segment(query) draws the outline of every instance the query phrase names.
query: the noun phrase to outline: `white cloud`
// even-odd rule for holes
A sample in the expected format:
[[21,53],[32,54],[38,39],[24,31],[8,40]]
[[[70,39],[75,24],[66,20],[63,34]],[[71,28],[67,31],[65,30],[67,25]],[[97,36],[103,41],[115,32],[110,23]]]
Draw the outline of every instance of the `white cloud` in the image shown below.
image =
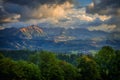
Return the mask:
[[107,15],[91,14],[87,13],[86,12],[86,8],[81,8],[77,9],[72,9],[71,11],[71,15],[73,15],[68,17],[71,17],[78,18],[78,19],[83,21],[92,22],[97,19],[100,19],[101,21],[105,21],[110,19],[112,17]]
[[112,25],[102,24],[103,25],[95,26],[88,27],[88,30],[92,31],[96,30],[97,32],[98,30],[101,31],[110,32],[114,30],[116,27],[116,25]]

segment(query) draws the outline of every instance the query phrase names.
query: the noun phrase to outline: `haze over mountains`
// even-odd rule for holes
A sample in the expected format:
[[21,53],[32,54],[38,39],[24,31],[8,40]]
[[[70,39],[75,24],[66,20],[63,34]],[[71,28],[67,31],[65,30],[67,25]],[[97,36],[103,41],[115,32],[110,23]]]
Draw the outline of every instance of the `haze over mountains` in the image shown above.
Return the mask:
[[112,43],[110,40],[106,39],[106,37],[108,34],[108,33],[101,31],[90,31],[86,29],[82,28],[68,28],[70,29],[62,28],[48,28],[40,27],[36,25],[32,25],[30,26],[19,28],[8,28],[1,30],[0,31],[0,49],[15,50],[25,49],[36,50],[46,50],[58,52],[70,52],[74,51],[85,52],[83,51],[88,52],[92,50],[97,50],[103,46],[105,45],[109,45],[114,47],[115,48],[119,47],[118,43],[114,41]]

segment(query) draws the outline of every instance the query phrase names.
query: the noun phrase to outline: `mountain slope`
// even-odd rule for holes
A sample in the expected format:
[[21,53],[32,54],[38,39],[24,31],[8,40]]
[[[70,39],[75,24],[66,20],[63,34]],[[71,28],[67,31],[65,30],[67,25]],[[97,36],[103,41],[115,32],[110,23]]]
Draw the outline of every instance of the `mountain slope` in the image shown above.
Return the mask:
[[28,49],[30,44],[32,45],[30,46],[36,45],[36,41],[38,41],[39,39],[39,41],[44,39],[45,38],[46,38],[45,32],[38,26],[34,25],[30,26],[21,28],[7,28],[3,30],[0,30],[0,48],[3,49],[24,49],[28,47]]
[[28,39],[37,38],[45,36],[45,34],[43,30],[38,26],[34,25],[32,25],[30,26],[21,28],[19,31],[23,34],[24,37]]
[[86,51],[99,49],[101,47],[105,45],[109,45],[115,47],[120,47],[115,41],[113,45],[113,42],[107,41],[107,36],[110,34],[102,31],[90,31],[86,29],[80,28],[71,29],[59,28],[60,27],[54,28],[46,28],[42,27],[42,28],[36,25],[32,25],[30,26],[19,28],[7,28],[9,29],[0,30],[0,49],[22,49],[39,50],[48,50],[52,51],[61,52],[76,51]]

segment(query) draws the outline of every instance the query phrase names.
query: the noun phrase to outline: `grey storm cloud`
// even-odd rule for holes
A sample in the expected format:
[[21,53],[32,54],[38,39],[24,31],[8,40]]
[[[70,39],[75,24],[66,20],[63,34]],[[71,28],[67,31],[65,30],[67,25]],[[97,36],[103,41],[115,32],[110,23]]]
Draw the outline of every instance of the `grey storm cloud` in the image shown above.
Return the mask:
[[87,12],[92,13],[96,13],[110,15],[120,15],[120,0],[93,0],[94,5],[89,5],[87,8]]
[[[53,9],[53,12],[58,10],[56,9],[61,9],[63,12],[64,10],[62,10],[63,7],[62,3],[63,5],[65,2],[69,2],[70,4],[74,4],[72,3],[76,0],[0,0],[0,23],[7,22],[15,22],[21,20],[27,20],[32,18],[33,19],[38,17],[40,13],[41,15],[42,13],[42,17],[43,16],[48,16],[48,14],[45,13],[48,13],[50,12],[51,13],[50,15],[53,15],[52,11]],[[46,11],[42,11],[44,10],[46,9]],[[39,13],[37,12],[38,10],[39,12]],[[43,5],[44,5],[43,7],[42,5]],[[42,7],[41,9],[41,5]],[[45,14],[46,14],[47,15],[44,15]],[[56,13],[55,15],[57,15]],[[61,6],[58,6],[59,5]]]
[[61,4],[67,1],[72,3],[74,0],[6,0],[3,2],[9,2],[21,5],[31,5],[32,3],[32,7],[34,3],[36,6],[37,3],[44,4],[49,4],[56,3]]
[[0,7],[0,23],[15,22],[17,22],[20,17],[20,15],[15,13],[10,14],[6,11],[5,11],[3,7]]

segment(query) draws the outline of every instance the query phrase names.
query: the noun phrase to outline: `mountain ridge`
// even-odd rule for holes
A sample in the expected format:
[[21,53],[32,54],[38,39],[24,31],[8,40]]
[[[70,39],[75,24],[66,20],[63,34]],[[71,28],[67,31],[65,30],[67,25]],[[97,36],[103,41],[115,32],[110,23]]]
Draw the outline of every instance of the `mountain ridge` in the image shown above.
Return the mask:
[[[98,49],[103,46],[106,45],[112,45],[114,47],[118,47],[120,46],[115,44],[117,43],[115,41],[114,43],[108,40],[106,40],[106,35],[107,37],[108,33],[100,31],[90,31],[86,29],[77,28],[75,29],[54,28],[47,28],[41,27],[37,25],[33,25],[29,26],[20,28],[9,28],[2,30],[0,30],[0,49],[23,49],[38,50],[42,50],[59,51],[65,51],[63,52],[74,50],[72,51],[80,50],[78,51],[89,50],[94,50]],[[57,39],[57,43],[56,41]]]

